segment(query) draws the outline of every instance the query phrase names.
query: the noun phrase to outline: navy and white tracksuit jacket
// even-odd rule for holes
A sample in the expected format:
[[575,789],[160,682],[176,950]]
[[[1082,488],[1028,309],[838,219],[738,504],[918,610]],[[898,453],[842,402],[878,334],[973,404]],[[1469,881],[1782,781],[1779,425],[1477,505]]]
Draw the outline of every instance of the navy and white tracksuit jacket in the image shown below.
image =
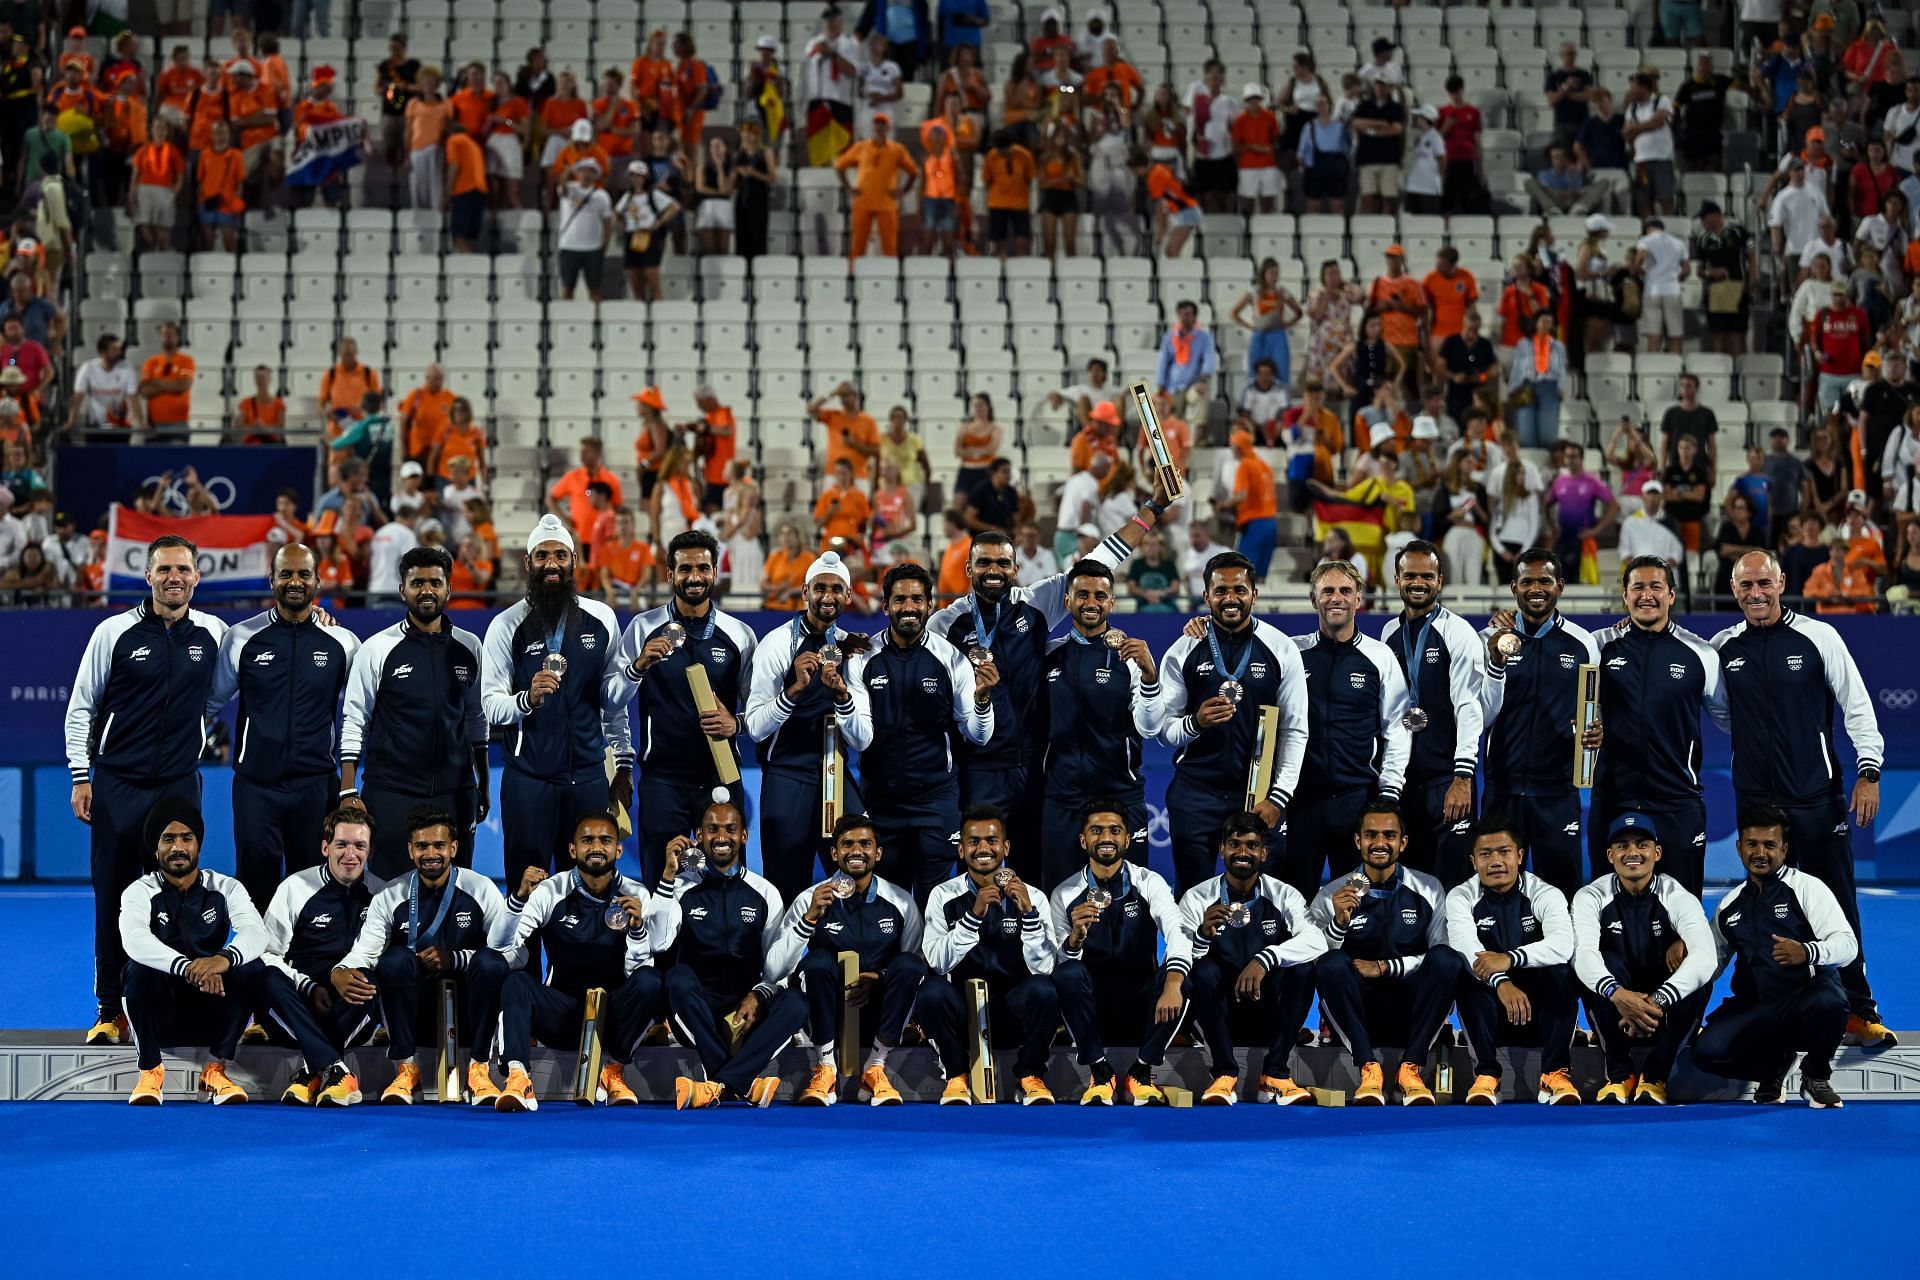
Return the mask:
[[491,879],[470,869],[455,867],[440,887],[422,886],[419,914],[423,934],[438,913],[443,893],[454,895],[438,934],[411,938],[410,896],[419,873],[412,871],[387,883],[375,896],[349,953],[339,961],[340,967],[368,970],[391,948],[400,947],[415,953],[430,946],[449,953],[454,971],[468,970],[477,952],[485,948],[501,949],[511,940],[515,923],[502,894]]
[[[1717,963],[1716,941],[1700,901],[1670,876],[1657,872],[1645,891],[1629,894],[1614,873],[1587,884],[1574,897],[1570,911],[1575,938],[1573,968],[1583,987],[1604,1000],[1622,988],[1641,993],[1666,1009],[1712,987]],[[1685,943],[1687,953],[1679,968],[1669,973],[1666,961],[1667,950],[1676,939]]]
[[[1234,801],[1236,811],[1243,806],[1261,707],[1278,706],[1281,713],[1273,779],[1265,798],[1284,810],[1292,803],[1310,744],[1308,695],[1299,647],[1279,630],[1258,620],[1234,633],[1210,624],[1210,638],[1218,642],[1226,670],[1217,669],[1208,636],[1197,640],[1183,635],[1170,646],[1159,663],[1163,723],[1158,737],[1175,751],[1175,776],[1183,783]],[[1194,709],[1218,692],[1235,671],[1244,694],[1237,714],[1223,725],[1202,729],[1193,718]]]
[[[1722,898],[1711,918],[1717,957],[1716,977],[1733,961],[1732,1002],[1739,1004],[1778,1004],[1800,994],[1807,985],[1829,985],[1839,993],[1838,971],[1853,962],[1858,952],[1857,940],[1831,890],[1819,878],[1787,865],[1757,885],[1750,877]],[[1800,943],[1807,948],[1808,963],[1797,966],[1786,966],[1772,957],[1775,934]]]
[[1194,944],[1170,884],[1155,871],[1123,863],[1108,884],[1114,900],[1103,909],[1078,948],[1069,945],[1072,910],[1087,898],[1093,882],[1090,869],[1061,883],[1050,896],[1048,904],[1051,934],[1059,940],[1060,959],[1082,962],[1095,971],[1118,973],[1120,983],[1147,979],[1159,969],[1186,974],[1192,969]]
[[923,918],[908,891],[874,874],[866,892],[829,901],[816,925],[807,922],[814,886],[788,903],[779,924],[778,935],[768,950],[767,970],[783,980],[790,979],[808,953],[817,950],[858,953],[860,972],[883,973],[902,953],[918,957],[923,937]]
[[934,887],[927,902],[922,950],[930,971],[958,983],[973,979],[1022,981],[1027,977],[1051,975],[1062,939],[1053,935],[1046,901],[1036,900],[1032,911],[1023,915],[1007,897],[989,907],[984,920],[975,918],[970,909],[980,888],[965,872]]
[[1315,797],[1359,789],[1397,798],[1405,784],[1411,747],[1403,719],[1409,706],[1405,677],[1391,648],[1356,630],[1349,642],[1336,642],[1318,631],[1293,638],[1302,656],[1308,709],[1306,750],[1300,776],[1300,793]]
[[1640,801],[1653,808],[1700,799],[1702,749],[1700,719],[1703,708],[1716,723],[1726,727],[1726,698],[1719,655],[1706,640],[1671,623],[1658,631],[1643,630],[1627,622],[1596,634],[1601,656],[1600,717],[1607,734],[1596,765],[1595,789],[1617,805]]
[[237,879],[204,868],[185,890],[177,889],[157,870],[139,877],[120,896],[119,930],[123,947],[131,963],[180,978],[194,959],[223,955],[235,969],[261,958],[268,944],[268,934],[248,894]]
[[297,872],[285,878],[276,890],[264,919],[268,940],[263,961],[288,979],[302,996],[326,981],[351,949],[377,895],[385,888],[385,882],[369,873],[350,883],[339,882],[324,865]]
[[295,624],[271,608],[231,626],[222,639],[204,718],[211,720],[236,693],[238,697],[233,765],[235,776],[266,786],[297,779],[338,776],[336,721],[339,704],[360,640],[342,626],[323,624],[316,616]]
[[[1235,976],[1256,959],[1272,974],[1284,967],[1314,964],[1328,949],[1327,937],[1311,916],[1306,900],[1291,886],[1273,876],[1261,875],[1251,896],[1238,899],[1224,873],[1194,887],[1179,899],[1183,931],[1187,934],[1194,965],[1209,961]],[[1218,902],[1245,901],[1250,911],[1248,923],[1242,926],[1223,925],[1211,940],[1200,933],[1207,911]]]
[[[547,961],[546,985],[578,998],[594,987],[613,989],[635,970],[653,965],[663,908],[636,878],[615,873],[607,895],[596,898],[586,890],[576,868],[552,875],[540,882],[524,902],[509,895],[506,904],[513,923],[510,941],[498,948],[510,969],[527,969],[531,955],[529,942],[538,933]],[[610,903],[618,897],[631,897],[647,908],[622,931],[609,928],[604,917]]]
[[[1386,621],[1380,638],[1396,658],[1409,685],[1409,704],[1417,694],[1418,706],[1429,716],[1426,728],[1411,737],[1404,785],[1412,789],[1474,776],[1479,754],[1483,720],[1482,689],[1486,666],[1482,644],[1471,623],[1441,606],[1434,606],[1426,619],[1408,625],[1399,614]],[[1428,620],[1432,621],[1424,651],[1416,656],[1418,676],[1409,670],[1407,647]]]
[[957,742],[963,740],[979,747],[991,740],[996,722],[994,704],[975,709],[975,670],[962,652],[930,631],[905,649],[892,642],[890,630],[878,636],[872,649],[849,660],[848,683],[864,687],[871,716],[871,742],[863,745],[860,763],[862,789],[870,811],[894,819],[927,809],[930,800],[941,813],[926,812],[929,819],[945,813],[937,798],[953,794]]
[[1333,896],[1346,886],[1344,876],[1321,887],[1310,907],[1310,915],[1327,938],[1329,951],[1339,950],[1355,958],[1387,963],[1387,978],[1408,978],[1418,971],[1430,949],[1447,945],[1448,938],[1442,888],[1436,879],[1401,864],[1385,886],[1369,887],[1344,927],[1337,924],[1331,903]]
[[425,798],[470,790],[476,786],[472,751],[488,743],[488,729],[481,696],[481,645],[478,636],[447,622],[438,633],[422,632],[405,619],[365,640],[352,665],[347,686],[341,736],[341,760],[359,764],[358,782],[411,797]]
[[539,708],[531,708],[526,691],[546,660],[553,637],[541,631],[524,598],[497,614],[489,625],[481,653],[481,704],[487,723],[510,730],[503,752],[505,770],[546,783],[605,781],[605,750],[611,745],[617,764],[632,765],[633,753],[624,696],[632,689],[620,672],[616,653],[620,632],[616,616],[606,603],[582,596],[564,618],[558,650],[568,661],[558,690]]
[[794,660],[800,653],[817,651],[830,639],[837,644],[850,633],[836,625],[823,632],[815,632],[799,617],[766,635],[755,647],[746,684],[745,724],[749,735],[756,741],[762,770],[810,777],[818,785],[822,760],[823,728],[828,716],[835,716],[842,748],[851,760],[871,739],[872,722],[865,686],[849,678],[851,664],[843,661],[842,668],[848,694],[839,700],[816,676],[795,700],[785,696]]
[[[1573,723],[1577,712],[1578,666],[1600,664],[1600,650],[1592,633],[1555,614],[1543,632],[1526,638],[1518,654],[1505,659],[1504,666],[1485,665],[1482,692],[1483,717],[1487,732],[1485,755],[1488,790],[1503,796],[1560,797],[1573,795]],[[1492,634],[1490,626],[1479,633],[1482,641]]]
[[1161,731],[1163,708],[1159,678],[1146,682],[1139,667],[1108,648],[1100,636],[1090,640],[1073,631],[1049,642],[1042,668],[1044,737],[1041,756],[1047,799],[1072,804],[1109,796],[1118,799],[1138,798],[1142,792],[1142,743]]
[[779,940],[784,902],[778,890],[761,876],[737,864],[728,872],[710,870],[682,876],[657,886],[655,926],[662,934],[655,942],[655,950],[677,945],[677,963],[697,974],[710,1002],[732,1005],[751,992],[768,1002],[784,986],[784,976],[773,969],[770,959]]
[[[698,712],[685,673],[690,665],[704,666],[717,704],[730,712],[739,713],[745,704],[758,640],[741,619],[712,607],[704,618],[682,618],[670,603],[635,616],[619,639],[616,660],[623,695],[637,700],[640,730],[638,756],[643,776],[696,787],[710,787],[716,782],[708,736],[700,729]],[[647,643],[668,624],[677,621],[685,630],[685,643],[643,673],[633,669]],[[730,744],[737,765],[741,755],[738,741]]]
[[211,615],[191,608],[171,627],[144,601],[98,624],[90,638],[72,686],[66,718],[66,751],[73,783],[86,783],[95,768],[136,787],[155,787],[195,774],[205,742],[205,716],[226,624]]
[[1470,964],[1479,951],[1505,953],[1511,958],[1512,969],[1491,974],[1481,981],[1494,988],[1510,980],[1514,972],[1569,963],[1575,950],[1575,938],[1566,900],[1559,890],[1536,875],[1522,871],[1514,887],[1502,893],[1491,890],[1476,878],[1452,888],[1445,901],[1447,944]]

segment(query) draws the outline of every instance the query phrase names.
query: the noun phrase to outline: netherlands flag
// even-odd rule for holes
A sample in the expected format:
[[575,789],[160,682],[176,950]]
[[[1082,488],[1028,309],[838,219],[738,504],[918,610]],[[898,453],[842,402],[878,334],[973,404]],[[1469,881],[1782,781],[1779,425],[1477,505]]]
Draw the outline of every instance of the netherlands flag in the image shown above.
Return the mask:
[[357,117],[347,118],[311,126],[295,148],[289,161],[285,181],[288,186],[318,187],[335,175],[357,166],[362,162],[368,131],[366,123]]
[[118,504],[111,508],[106,563],[109,591],[135,593],[145,591],[146,548],[152,540],[165,534],[178,534],[195,543],[201,581],[195,599],[264,594],[272,549],[268,536],[275,526],[272,516],[228,515],[179,518],[150,516]]

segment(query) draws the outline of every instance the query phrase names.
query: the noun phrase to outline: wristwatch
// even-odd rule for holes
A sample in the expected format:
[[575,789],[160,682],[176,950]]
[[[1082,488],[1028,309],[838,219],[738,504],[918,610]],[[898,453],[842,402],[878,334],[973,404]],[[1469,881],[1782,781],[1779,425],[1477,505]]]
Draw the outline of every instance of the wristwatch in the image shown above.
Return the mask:
[[1871,766],[1867,766],[1858,769],[1858,777],[1859,781],[1877,784],[1880,780],[1881,772],[1879,768]]

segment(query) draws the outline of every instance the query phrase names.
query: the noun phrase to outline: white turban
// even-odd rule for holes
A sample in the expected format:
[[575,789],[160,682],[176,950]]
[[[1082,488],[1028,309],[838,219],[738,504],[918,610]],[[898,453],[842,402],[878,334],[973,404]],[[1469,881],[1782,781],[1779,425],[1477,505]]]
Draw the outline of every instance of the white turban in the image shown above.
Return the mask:
[[558,542],[565,546],[569,552],[574,552],[575,548],[573,537],[556,515],[548,514],[540,519],[529,533],[526,548],[527,554],[531,555],[540,544],[547,542]]
[[851,587],[850,573],[840,556],[836,552],[829,551],[823,553],[812,562],[806,571],[806,580],[809,584],[815,579],[822,576],[836,577],[846,586]]

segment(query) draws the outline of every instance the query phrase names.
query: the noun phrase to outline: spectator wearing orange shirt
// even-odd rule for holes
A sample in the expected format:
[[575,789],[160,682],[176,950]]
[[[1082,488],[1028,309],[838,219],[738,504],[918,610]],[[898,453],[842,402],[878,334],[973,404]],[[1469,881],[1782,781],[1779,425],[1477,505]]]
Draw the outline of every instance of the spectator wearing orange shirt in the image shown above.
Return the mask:
[[931,253],[937,245],[941,254],[950,259],[954,258],[959,220],[960,168],[963,160],[955,147],[952,129],[948,121],[936,117],[921,124],[920,135],[925,154],[921,169],[921,241],[919,251],[922,255]]
[[1122,58],[1118,41],[1110,35],[1102,41],[1106,63],[1089,71],[1084,86],[1086,104],[1098,108],[1111,84],[1119,90],[1123,107],[1130,110],[1139,106],[1144,96],[1144,81],[1137,69]]
[[226,109],[229,124],[236,130],[235,142],[244,154],[249,179],[271,178],[268,167],[269,158],[276,154],[274,146],[280,133],[279,104],[275,91],[260,81],[257,67],[251,60],[241,59],[231,64],[227,71],[228,81]]
[[276,106],[280,112],[279,131],[283,132],[288,120],[286,114],[293,102],[293,88],[290,68],[279,50],[279,36],[269,30],[259,35],[256,61],[259,66],[261,85],[273,93]]
[[581,96],[577,78],[573,72],[563,70],[558,75],[554,94],[538,105],[537,113],[542,141],[540,152],[540,166],[543,171],[549,171],[571,138],[574,124],[585,119],[590,125],[591,103]]
[[702,414],[702,421],[686,424],[682,430],[695,438],[696,453],[703,460],[704,506],[724,505],[730,469],[736,453],[737,422],[731,409],[723,405],[711,385],[702,385],[696,389],[696,403]]
[[1238,190],[1243,216],[1275,211],[1282,186],[1278,155],[1282,129],[1277,117],[1266,105],[1267,92],[1261,84],[1249,83],[1243,89],[1243,109],[1233,117],[1229,130],[1238,170]]
[[145,443],[183,443],[187,440],[191,393],[196,367],[194,358],[181,350],[181,331],[177,324],[167,320],[159,325],[160,350],[145,359],[141,372],[140,395],[144,398],[147,427]]
[[433,448],[428,469],[438,477],[451,482],[454,477],[450,465],[453,458],[466,457],[471,460],[475,478],[484,486],[488,472],[486,456],[487,445],[484,429],[476,423],[471,402],[465,397],[456,396],[448,407],[446,428]]
[[693,38],[684,31],[673,36],[673,50],[677,60],[673,70],[679,136],[682,143],[691,152],[696,152],[701,144],[709,94],[711,74],[707,65],[697,57]]
[[491,591],[495,575],[495,564],[488,556],[487,549],[476,536],[470,534],[460,541],[449,579],[449,589],[452,594],[447,606],[450,609],[480,609],[486,606],[485,594]]
[[1431,310],[1427,343],[1431,367],[1437,380],[1445,377],[1439,354],[1441,345],[1446,339],[1463,332],[1465,312],[1480,298],[1477,282],[1472,274],[1459,266],[1459,251],[1451,246],[1446,246],[1437,251],[1435,269],[1424,277],[1421,283]]
[[449,234],[455,252],[474,253],[481,251],[489,202],[489,184],[485,155],[479,143],[456,117],[448,121],[445,154]]
[[172,48],[169,64],[156,76],[157,115],[168,120],[177,131],[186,129],[190,122],[194,96],[207,83],[204,74],[193,65],[190,46],[182,44]]
[[851,462],[847,457],[840,457],[832,465],[829,482],[816,501],[812,515],[819,532],[819,545],[824,551],[833,539],[843,539],[851,545],[864,548],[868,545],[871,508],[865,494],[855,486]]
[[1146,153],[1135,150],[1129,158],[1128,167],[1144,185],[1147,198],[1155,215],[1156,227],[1165,227],[1165,240],[1160,252],[1167,258],[1177,258],[1187,242],[1202,223],[1205,214],[1167,163],[1151,163]]
[[472,136],[479,138],[486,136],[488,118],[493,107],[487,84],[487,74],[484,65],[474,61],[461,68],[458,74],[459,87],[448,98],[453,118],[460,121]]
[[784,523],[778,531],[776,547],[768,555],[763,573],[764,607],[770,610],[797,612],[803,608],[807,569],[815,555],[805,547],[798,529],[791,523]]
[[1523,338],[1532,335],[1534,315],[1551,308],[1551,295],[1545,286],[1534,279],[1533,260],[1528,254],[1522,254],[1514,258],[1510,281],[1503,287],[1498,306],[1502,322],[1501,346],[1509,348],[1517,346]]
[[890,117],[881,111],[872,117],[872,137],[849,145],[833,162],[844,190],[852,196],[849,257],[855,259],[863,255],[872,232],[877,226],[883,256],[898,257],[899,199],[913,184],[921,172],[905,148],[892,138]]
[[594,99],[591,105],[591,117],[598,138],[610,158],[623,164],[634,152],[639,113],[632,99],[623,92],[625,81],[621,71],[609,68],[602,76],[602,95]]
[[493,76],[493,89],[485,132],[488,173],[495,208],[516,209],[520,207],[520,185],[524,170],[524,150],[530,129],[531,108],[527,99],[515,92],[510,78],[502,72]]
[[855,479],[864,483],[869,477],[869,460],[879,453],[879,433],[874,419],[862,410],[863,396],[851,383],[842,381],[830,394],[840,401],[840,409],[826,408],[827,395],[815,397],[808,405],[808,414],[826,426],[826,464],[829,469],[842,457],[849,462]]
[[589,498],[588,489],[592,484],[605,483],[609,493],[609,507],[620,507],[623,502],[622,488],[618,476],[603,464],[604,450],[602,441],[595,437],[586,437],[579,442],[579,465],[564,474],[552,487],[547,499],[548,511],[567,520],[577,540],[584,544],[593,535],[596,510]]
[[1012,252],[1024,257],[1030,250],[1032,189],[1037,171],[1035,159],[1026,148],[1017,144],[1013,132],[1003,127],[993,135],[993,145],[982,166],[982,179],[986,186],[989,218],[989,241],[998,257],[1004,262]]
[[649,386],[633,396],[641,426],[635,442],[636,461],[640,497],[643,502],[650,498],[658,477],[658,468],[672,442],[672,433],[665,420],[666,405],[663,394],[657,386]]
[[317,518],[313,542],[317,590],[317,596],[328,597],[332,608],[341,610],[349,606],[346,593],[355,587],[355,567],[351,555],[340,546],[335,531],[339,520],[334,512],[328,512]]
[[187,150],[195,153],[202,152],[211,147],[212,127],[215,121],[228,119],[228,95],[225,85],[225,74],[216,61],[210,59],[202,76],[203,84],[195,93],[189,115],[190,121],[187,139]]
[[[947,148],[953,155],[954,199],[956,203],[957,225],[954,237],[956,247],[970,247],[973,243],[973,212],[970,198],[976,173],[976,158],[980,148],[981,134],[975,116],[962,111],[962,100],[956,95],[948,99],[943,114],[923,122],[919,128],[923,151],[931,154],[935,145],[933,135],[944,132]],[[927,212],[923,206],[922,216],[924,228]]]
[[338,342],[336,363],[322,376],[318,391],[318,407],[323,419],[330,421],[337,419],[357,420],[368,391],[382,391],[383,387],[377,370],[359,360],[357,342],[351,338],[343,338]]
[[1088,470],[1096,453],[1103,453],[1113,460],[1118,460],[1118,432],[1122,422],[1122,415],[1117,405],[1107,400],[1101,400],[1093,404],[1086,424],[1070,441],[1070,471],[1077,472]]
[[1836,613],[1871,613],[1875,611],[1876,581],[1871,568],[1849,560],[1849,544],[1845,538],[1835,538],[1828,543],[1830,560],[1813,568],[1802,592],[1806,598],[1816,601],[1816,612],[1823,614]]
[[1238,533],[1237,550],[1253,564],[1255,584],[1263,580],[1270,566],[1277,539],[1277,490],[1272,470],[1256,453],[1252,433],[1237,429],[1230,435],[1230,445],[1237,464],[1232,492],[1226,499],[1215,502],[1216,507],[1232,514]]
[[[323,65],[313,68],[306,94],[292,107],[293,134],[296,144],[305,138],[310,128],[344,119],[344,113],[334,97],[336,74],[334,67]],[[331,207],[345,207],[349,190],[348,171],[343,170],[329,175],[320,187],[292,186],[288,188],[288,203],[295,208],[310,207],[317,194]]]
[[446,181],[445,137],[452,114],[451,104],[441,93],[441,73],[437,67],[429,65],[421,68],[418,74],[419,93],[407,103],[405,114],[408,143],[407,167],[411,208],[418,210],[442,210]]
[[141,146],[133,157],[135,181],[128,202],[128,212],[139,229],[144,246],[151,251],[164,251],[168,246],[185,173],[185,161],[179,150],[169,144],[170,128],[163,120],[155,124],[152,140]]
[[445,385],[445,371],[441,365],[433,363],[425,367],[423,384],[410,390],[397,405],[402,433],[401,440],[406,460],[427,463],[434,447],[444,436],[455,395]]
[[[202,248],[211,249],[217,231],[224,250],[229,254],[238,252],[238,234],[246,207],[242,189],[245,176],[245,162],[241,151],[232,145],[231,130],[225,121],[219,121],[213,128],[213,147],[198,157],[197,198]],[[167,124],[156,121],[156,129],[167,129]]]
[[68,29],[66,38],[57,56],[57,62],[64,69],[69,63],[79,65],[84,80],[91,82],[97,70],[96,60],[87,48],[88,29],[82,25],[76,25]]
[[135,77],[123,77],[111,95],[101,100],[99,122],[105,145],[98,154],[101,158],[98,198],[105,204],[118,205],[125,197],[133,155],[150,137],[147,108],[139,79]]
[[1367,306],[1379,313],[1382,321],[1382,338],[1402,359],[1400,378],[1405,394],[1416,399],[1419,395],[1419,371],[1423,367],[1421,329],[1428,318],[1429,301],[1420,283],[1407,273],[1404,248],[1394,243],[1386,251],[1386,272],[1374,280],[1368,292]]
[[614,536],[594,552],[600,594],[610,606],[618,606],[620,589],[625,588],[627,609],[640,612],[656,581],[657,557],[651,541],[637,536],[635,515],[622,507],[614,513]]
[[253,371],[254,393],[239,402],[237,414],[243,432],[242,445],[266,444],[275,445],[284,443],[286,416],[285,402],[273,388],[274,371],[265,365],[257,365]]
[[675,121],[677,104],[672,61],[668,49],[668,33],[663,27],[650,31],[645,49],[630,65],[628,81],[630,96],[636,107],[641,129],[648,134],[664,121],[670,124]]
[[1063,246],[1065,256],[1075,256],[1081,191],[1086,181],[1085,167],[1078,152],[1070,144],[1070,136],[1063,128],[1050,131],[1043,148],[1038,171],[1042,256],[1052,260],[1057,242]]
[[97,125],[100,113],[101,95],[92,87],[86,70],[77,60],[66,60],[61,63],[61,78],[46,95],[48,103],[58,115],[65,116],[70,113],[86,117]]
[[958,515],[949,510],[944,517],[943,530],[946,541],[941,551],[936,584],[937,594],[945,601],[966,595],[972,588],[967,568],[971,545],[971,537]]

